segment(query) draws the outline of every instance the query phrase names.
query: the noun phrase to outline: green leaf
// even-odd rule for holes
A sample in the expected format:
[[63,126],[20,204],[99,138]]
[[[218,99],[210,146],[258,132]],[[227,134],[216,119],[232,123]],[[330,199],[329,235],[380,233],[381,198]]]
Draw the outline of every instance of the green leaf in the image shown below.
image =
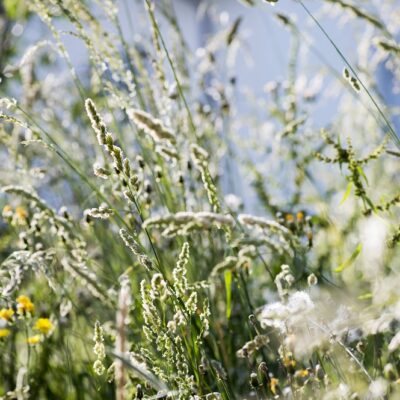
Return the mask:
[[368,179],[365,173],[364,174],[364,170],[360,167],[362,166],[358,166],[357,169],[359,173],[364,179],[367,185],[369,185]]
[[226,315],[227,319],[229,319],[231,315],[231,311],[232,285],[232,272],[229,270],[225,272],[224,276],[225,280],[226,298]]
[[341,205],[346,201],[350,194],[353,186],[353,182],[350,181],[347,186],[346,190],[339,204],[340,205]]
[[338,273],[341,272],[348,267],[353,263],[360,253],[362,249],[362,243],[358,244],[356,248],[349,258],[337,267],[334,271]]
[[374,212],[376,212],[376,208],[370,199],[366,196],[365,195],[364,199],[369,206],[372,210]]

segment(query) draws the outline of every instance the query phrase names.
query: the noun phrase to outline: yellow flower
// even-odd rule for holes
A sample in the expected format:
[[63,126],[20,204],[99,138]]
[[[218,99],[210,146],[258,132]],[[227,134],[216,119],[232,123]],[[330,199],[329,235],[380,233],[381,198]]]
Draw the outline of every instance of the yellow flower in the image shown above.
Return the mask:
[[309,371],[306,369],[302,369],[297,371],[296,372],[294,375],[296,381],[299,386],[304,386],[302,385],[306,384],[307,380],[309,377]]
[[11,205],[7,205],[9,204],[5,205],[2,211],[2,214],[3,218],[11,218],[12,216],[12,209]]
[[2,328],[4,329],[0,329],[0,339],[3,338],[4,338],[10,335],[11,331],[8,329]]
[[17,304],[19,314],[28,313],[33,313],[34,311],[34,305],[31,301],[30,298],[24,295],[22,295],[18,297],[17,300],[18,306]]
[[39,343],[40,343],[41,339],[40,335],[36,335],[32,336],[27,339],[27,343],[31,345],[35,345]]
[[296,362],[292,357],[288,356],[287,356],[283,358],[283,364],[287,369],[294,368],[296,366]]
[[294,221],[294,217],[293,215],[289,213],[288,215],[287,213],[285,217],[286,221],[290,223]]
[[300,211],[298,212],[297,212],[296,216],[298,221],[300,222],[303,221],[304,217],[304,213]]
[[47,334],[52,330],[53,326],[52,322],[47,318],[39,318],[36,322],[34,328],[44,334]]
[[300,370],[296,371],[296,375],[297,375],[302,378],[308,377],[309,375],[309,371],[305,369]]
[[26,210],[23,207],[19,206],[15,208],[15,214],[19,222],[21,223],[25,222],[28,216],[28,214]]
[[0,310],[0,319],[2,319],[10,322],[12,319],[13,313],[14,315],[14,310],[12,309],[6,309],[4,308]]
[[271,391],[275,396],[278,392],[279,394],[279,383],[278,379],[274,378],[271,378],[270,383],[270,387]]

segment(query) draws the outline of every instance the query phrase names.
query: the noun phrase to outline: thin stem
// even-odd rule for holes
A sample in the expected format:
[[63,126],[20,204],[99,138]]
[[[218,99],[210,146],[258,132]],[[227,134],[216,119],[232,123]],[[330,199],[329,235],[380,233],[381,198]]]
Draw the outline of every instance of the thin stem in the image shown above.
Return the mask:
[[179,95],[184,105],[187,112],[190,127],[193,134],[197,139],[198,137],[197,132],[194,123],[192,115],[183,91],[182,86],[179,79],[177,75],[176,69],[170,55],[162,34],[160,30],[151,7],[150,1],[146,0],[146,4],[148,9],[151,20],[154,25],[161,42],[163,48],[165,52],[167,59],[172,71],[177,87]]
[[363,82],[359,77],[357,73],[338,47],[334,42],[326,31],[319,22],[313,15],[310,11],[304,4],[302,0],[296,0],[303,8],[306,12],[312,19],[318,27],[334,48],[337,53],[353,74],[365,91],[377,110],[380,115],[383,119],[385,123],[389,130],[390,135],[396,145],[400,150],[400,140],[391,124],[374,98]]

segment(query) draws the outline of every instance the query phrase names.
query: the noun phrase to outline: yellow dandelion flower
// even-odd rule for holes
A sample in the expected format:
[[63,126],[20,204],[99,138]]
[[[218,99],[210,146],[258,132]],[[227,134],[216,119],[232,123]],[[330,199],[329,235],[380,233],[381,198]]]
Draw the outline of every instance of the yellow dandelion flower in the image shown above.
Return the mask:
[[10,309],[6,309],[4,308],[0,310],[0,319],[1,319],[5,320],[9,322],[11,321],[14,314],[14,310],[9,308]]
[[33,335],[35,336],[28,337],[27,342],[27,343],[31,345],[35,345],[39,343],[40,343],[41,339],[40,335]]
[[17,303],[18,313],[20,314],[29,313],[33,313],[34,311],[34,305],[31,301],[30,298],[24,295],[22,295],[17,298]]
[[52,330],[53,326],[52,322],[47,318],[39,318],[36,322],[34,326],[34,328],[44,334],[47,334]]
[[4,338],[10,335],[11,331],[9,329],[3,328],[4,329],[0,329],[0,339],[3,338]]

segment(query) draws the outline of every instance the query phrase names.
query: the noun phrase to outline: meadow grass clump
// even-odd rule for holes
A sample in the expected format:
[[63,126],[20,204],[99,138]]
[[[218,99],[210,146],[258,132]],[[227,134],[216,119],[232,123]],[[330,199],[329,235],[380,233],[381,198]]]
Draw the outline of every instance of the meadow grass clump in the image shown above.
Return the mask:
[[[195,52],[189,45],[173,0],[145,1],[15,0],[0,5],[0,160],[1,211],[0,236],[0,399],[178,399],[182,400],[221,399],[400,399],[399,192],[399,134],[396,123],[400,111],[382,92],[377,70],[391,75],[395,94],[400,76],[398,6],[389,0],[380,3],[323,0],[317,13],[304,1],[285,2],[248,0],[238,2],[273,24],[280,21],[289,48],[275,80],[256,83],[265,89],[256,95],[245,87],[236,67],[240,58],[248,60],[245,25],[249,10],[231,21],[216,2],[198,2],[216,29]],[[354,48],[351,58],[325,27],[327,18],[348,23]],[[303,17],[307,16],[338,56],[336,62],[325,56],[326,48],[314,45]],[[78,61],[69,41],[86,49]],[[37,43],[28,34],[39,26]]]

